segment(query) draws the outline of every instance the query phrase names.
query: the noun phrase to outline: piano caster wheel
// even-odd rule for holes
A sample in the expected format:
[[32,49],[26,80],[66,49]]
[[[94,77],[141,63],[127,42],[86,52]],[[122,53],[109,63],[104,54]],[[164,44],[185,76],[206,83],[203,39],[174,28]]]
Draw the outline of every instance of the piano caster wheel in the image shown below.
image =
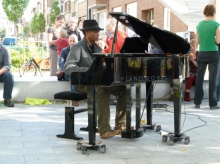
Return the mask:
[[173,146],[174,145],[174,141],[173,140],[169,140],[168,143],[168,145]]
[[167,142],[167,136],[162,136],[162,142]]
[[155,127],[155,130],[157,133],[161,131],[161,126],[159,125]]
[[82,153],[83,154],[87,154],[87,148],[85,147],[81,147]]
[[106,145],[102,145],[101,147],[100,145],[100,151],[103,155],[106,151]]
[[186,137],[184,141],[184,144],[187,145],[190,143],[190,138],[188,137]]

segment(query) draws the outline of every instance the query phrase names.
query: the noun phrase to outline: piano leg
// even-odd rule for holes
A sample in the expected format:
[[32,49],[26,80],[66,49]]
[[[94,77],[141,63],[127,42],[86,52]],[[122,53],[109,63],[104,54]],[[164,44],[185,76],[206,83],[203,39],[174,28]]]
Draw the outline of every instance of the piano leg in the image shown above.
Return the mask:
[[152,123],[152,119],[153,113],[152,115],[153,105],[153,87],[152,83],[154,82],[150,81],[148,82],[146,82],[146,107],[147,111],[146,109],[147,124],[145,125],[143,125],[144,131],[146,131],[146,129],[155,130],[156,132],[160,132],[161,128],[161,127],[162,126],[158,125]]
[[88,126],[89,138],[89,142],[82,141],[78,141],[77,144],[77,150],[82,150],[82,154],[87,154],[87,149],[96,150],[98,150],[99,149],[101,153],[105,153],[106,149],[106,145],[102,144],[102,142],[96,142],[96,134],[97,118],[96,101],[96,91],[95,86],[87,86],[87,90],[88,108]]
[[131,102],[130,104],[131,98],[131,86],[130,84],[126,85],[126,130],[124,131],[122,131],[122,133],[121,137],[124,138],[130,138],[128,139],[138,138],[143,136],[143,131],[140,127],[140,95],[140,83],[136,84],[136,116],[136,125],[135,129],[131,128]]
[[[183,139],[185,144],[188,145],[190,141],[190,137],[185,135],[186,134],[180,133],[181,121],[181,100],[182,96],[181,95],[182,79],[173,79],[174,97],[174,133],[168,133],[167,135],[163,135],[162,137],[162,141],[165,142],[168,140],[168,144],[171,146],[173,146],[174,143]],[[169,141],[168,139],[169,137]]]

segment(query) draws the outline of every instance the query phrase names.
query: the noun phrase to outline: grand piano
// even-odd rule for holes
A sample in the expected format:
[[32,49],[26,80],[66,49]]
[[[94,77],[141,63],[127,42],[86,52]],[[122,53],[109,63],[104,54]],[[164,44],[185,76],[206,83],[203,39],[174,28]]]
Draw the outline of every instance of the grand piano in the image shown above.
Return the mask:
[[[77,149],[82,150],[84,154],[89,149],[97,150],[99,149],[104,153],[106,149],[106,146],[100,142],[96,142],[96,127],[97,123],[96,104],[96,86],[107,86],[126,85],[126,120],[127,118],[126,130],[122,132],[122,138],[137,138],[143,136],[144,129],[140,127],[140,118],[141,96],[141,83],[145,83],[146,85],[147,122],[146,127],[153,128],[152,120],[153,90],[153,82],[157,80],[166,80],[170,79],[173,80],[174,96],[174,133],[170,133],[166,135],[162,136],[162,141],[165,142],[169,139],[168,143],[171,145],[175,142],[185,139],[185,144],[189,144],[189,137],[180,133],[181,113],[181,87],[183,79],[189,76],[189,63],[187,54],[190,49],[189,43],[184,39],[173,33],[153,26],[134,17],[125,13],[113,12],[108,13],[117,20],[116,33],[118,29],[118,23],[121,23],[136,33],[136,37],[126,38],[120,53],[114,55],[114,48],[110,54],[94,54],[94,60],[89,69],[85,72],[73,72],[71,75],[71,83],[74,85],[87,85],[88,111],[88,122],[89,142],[78,141],[77,145]],[[131,89],[131,84],[135,84],[136,88],[136,122],[135,129],[131,129],[131,107],[130,103]],[[147,53],[148,42],[152,44],[164,52],[163,53],[157,54]],[[118,38],[114,37],[114,42],[116,42]]]

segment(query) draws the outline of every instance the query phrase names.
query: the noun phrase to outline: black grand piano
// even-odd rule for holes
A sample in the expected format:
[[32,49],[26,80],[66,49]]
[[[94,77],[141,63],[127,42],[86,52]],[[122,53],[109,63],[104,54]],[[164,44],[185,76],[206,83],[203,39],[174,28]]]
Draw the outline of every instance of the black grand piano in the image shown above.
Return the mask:
[[[85,72],[75,72],[71,74],[71,83],[74,85],[86,85],[88,90],[87,92],[88,104],[88,121],[89,141],[86,146],[85,142],[79,141],[77,144],[77,149],[81,149],[84,153],[88,149],[96,150],[101,148],[101,152],[105,152],[106,147],[100,142],[97,143],[95,134],[96,132],[97,119],[96,110],[96,93],[95,86],[105,86],[126,85],[127,92],[126,105],[126,117],[127,121],[126,130],[122,132],[122,138],[137,138],[142,136],[144,129],[140,127],[140,112],[141,102],[140,104],[141,97],[140,93],[141,83],[146,83],[147,122],[146,127],[153,128],[152,119],[153,91],[152,83],[156,80],[164,80],[173,79],[174,96],[174,133],[162,136],[162,141],[166,142],[168,138],[170,146],[175,142],[185,139],[185,144],[189,144],[189,138],[183,134],[180,133],[181,113],[181,90],[182,80],[189,75],[189,70],[188,59],[187,54],[190,48],[189,44],[186,40],[171,32],[155,27],[136,18],[124,13],[110,12],[109,14],[115,18],[116,20],[135,32],[138,37],[128,38],[127,37],[119,54],[110,53],[112,54],[94,54],[95,57],[93,62],[89,69]],[[131,107],[130,102],[131,88],[131,84],[135,84],[136,88],[136,128],[131,130]],[[164,53],[157,54],[147,53],[148,42],[152,44],[164,52]],[[115,42],[118,38],[113,38]]]

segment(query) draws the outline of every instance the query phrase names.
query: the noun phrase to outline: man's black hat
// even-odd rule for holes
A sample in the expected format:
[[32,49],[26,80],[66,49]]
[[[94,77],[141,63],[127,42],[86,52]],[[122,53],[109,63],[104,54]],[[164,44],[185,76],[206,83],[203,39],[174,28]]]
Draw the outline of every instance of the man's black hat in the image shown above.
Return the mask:
[[85,31],[98,31],[103,30],[103,29],[99,27],[98,22],[95,20],[84,20],[82,29],[80,30]]

